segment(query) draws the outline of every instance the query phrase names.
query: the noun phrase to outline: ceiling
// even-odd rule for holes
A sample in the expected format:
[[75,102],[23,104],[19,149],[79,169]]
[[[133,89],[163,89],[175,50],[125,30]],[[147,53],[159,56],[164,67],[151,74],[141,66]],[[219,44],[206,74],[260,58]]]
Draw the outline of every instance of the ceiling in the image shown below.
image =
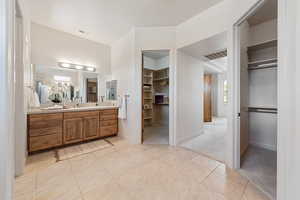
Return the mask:
[[182,48],[180,50],[191,56],[199,59],[203,61],[205,61],[205,73],[222,73],[227,70],[227,57],[220,58],[218,59],[210,60],[206,57],[204,56],[214,53],[222,51],[226,49],[227,47],[227,32],[222,32],[224,33],[217,34],[213,36],[190,45]]
[[144,55],[153,59],[160,59],[164,57],[169,56],[169,50],[149,50],[147,51],[143,51],[143,53]]
[[[101,43],[110,44],[115,41],[128,32],[132,28],[136,26],[142,27],[157,26],[175,26],[194,16],[212,6],[222,1],[223,0],[28,0],[32,21],[52,28],[66,32]],[[79,30],[82,30],[86,33],[79,33]]]
[[218,52],[226,49],[227,47],[227,32],[222,32],[224,33],[217,34],[204,40],[199,41],[188,46],[179,49],[190,55],[197,58],[204,60],[208,60],[208,58],[205,58],[205,56],[210,54]]
[[277,18],[278,14],[278,0],[267,0],[265,4],[252,16],[248,19],[248,24],[249,22],[250,26],[254,26],[267,21]]

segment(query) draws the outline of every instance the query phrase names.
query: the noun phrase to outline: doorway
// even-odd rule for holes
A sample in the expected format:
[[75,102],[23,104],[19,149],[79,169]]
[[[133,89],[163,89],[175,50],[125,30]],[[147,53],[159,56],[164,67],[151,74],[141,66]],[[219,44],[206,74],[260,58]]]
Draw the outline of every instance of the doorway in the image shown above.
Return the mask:
[[[200,116],[195,114],[193,117],[198,117],[197,123],[198,127],[197,130],[194,121],[192,125],[189,121],[189,125],[195,127],[190,137],[185,140],[181,143],[181,146],[205,155],[221,162],[226,162],[226,151],[227,119],[226,120],[227,112],[228,97],[227,84],[227,32],[223,32],[183,48],[180,50],[186,55],[184,61],[180,61],[184,64],[182,66],[186,73],[190,64],[193,74],[199,73],[199,79],[188,81],[191,89],[192,94],[190,98],[195,99],[199,98],[198,105],[194,105],[194,110],[201,114]],[[196,84],[201,86],[199,88],[191,87]],[[192,100],[185,99],[185,101],[192,103]],[[203,70],[200,74],[197,70]]]
[[239,146],[238,152],[240,172],[244,175],[270,196],[271,199],[276,199],[277,165],[277,70],[277,14],[277,0],[267,0],[261,5],[249,14],[244,20],[240,22],[236,28],[237,38],[236,36],[237,52],[236,56],[238,59],[237,63],[239,76],[238,80],[239,84],[238,105],[239,118],[238,129],[239,140],[237,146]]
[[96,78],[87,78],[86,81],[86,87],[87,87],[86,91],[86,95],[87,101],[88,103],[93,102],[97,102],[98,100],[98,79]]
[[168,50],[153,50],[149,51],[143,51],[142,54],[142,144],[169,144],[169,82],[169,74],[170,56]]

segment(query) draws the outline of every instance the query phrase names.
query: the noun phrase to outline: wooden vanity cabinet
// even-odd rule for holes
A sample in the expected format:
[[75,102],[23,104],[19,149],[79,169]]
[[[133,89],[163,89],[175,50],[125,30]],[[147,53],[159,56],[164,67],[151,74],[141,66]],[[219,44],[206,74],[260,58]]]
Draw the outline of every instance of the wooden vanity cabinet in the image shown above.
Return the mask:
[[37,114],[29,115],[28,118],[28,151],[31,152],[46,149],[51,148],[62,145],[63,119],[63,114],[61,113],[57,113],[53,114]]
[[112,136],[117,135],[118,131],[118,110],[116,109],[112,109],[114,110],[104,110],[100,111],[100,134],[98,134],[102,137]]
[[64,134],[63,143],[66,144],[76,143],[81,141],[98,138],[99,122],[99,111],[90,111],[88,112],[74,112],[64,113]]
[[47,114],[28,114],[28,150],[30,153],[36,151],[48,149],[69,144],[77,143],[89,140],[94,139],[117,135],[118,131],[118,109],[106,109],[108,110],[92,111],[82,111]]
[[69,144],[79,142],[83,140],[83,120],[80,118],[74,118],[72,119],[65,119],[64,122],[63,140],[64,145],[65,144]]

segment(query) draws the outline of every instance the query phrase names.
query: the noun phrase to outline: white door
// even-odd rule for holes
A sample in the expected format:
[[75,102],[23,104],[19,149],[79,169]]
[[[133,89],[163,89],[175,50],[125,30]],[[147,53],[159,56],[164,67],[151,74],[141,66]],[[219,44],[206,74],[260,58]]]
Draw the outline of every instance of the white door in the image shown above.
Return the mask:
[[248,73],[248,56],[247,52],[248,40],[249,26],[246,20],[244,23],[240,25],[240,85],[240,90],[239,88],[240,94],[239,104],[240,112],[239,110],[240,116],[240,149],[240,156],[243,156],[247,149],[249,144],[249,135],[248,126],[249,126],[248,119],[249,121],[248,112],[249,100]]

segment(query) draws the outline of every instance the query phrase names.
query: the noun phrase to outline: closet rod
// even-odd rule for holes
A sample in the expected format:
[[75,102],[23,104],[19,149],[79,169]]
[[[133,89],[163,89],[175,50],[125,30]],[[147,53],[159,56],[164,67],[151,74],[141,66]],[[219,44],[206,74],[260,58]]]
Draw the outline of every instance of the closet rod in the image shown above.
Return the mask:
[[277,111],[269,111],[255,110],[248,110],[248,112],[261,113],[273,114],[277,114]]
[[261,69],[276,68],[277,67],[277,63],[271,63],[267,64],[262,64],[255,67],[248,67],[248,70],[257,70]]
[[264,113],[277,114],[277,108],[270,108],[254,107],[249,107],[248,109],[248,113],[249,112]]

